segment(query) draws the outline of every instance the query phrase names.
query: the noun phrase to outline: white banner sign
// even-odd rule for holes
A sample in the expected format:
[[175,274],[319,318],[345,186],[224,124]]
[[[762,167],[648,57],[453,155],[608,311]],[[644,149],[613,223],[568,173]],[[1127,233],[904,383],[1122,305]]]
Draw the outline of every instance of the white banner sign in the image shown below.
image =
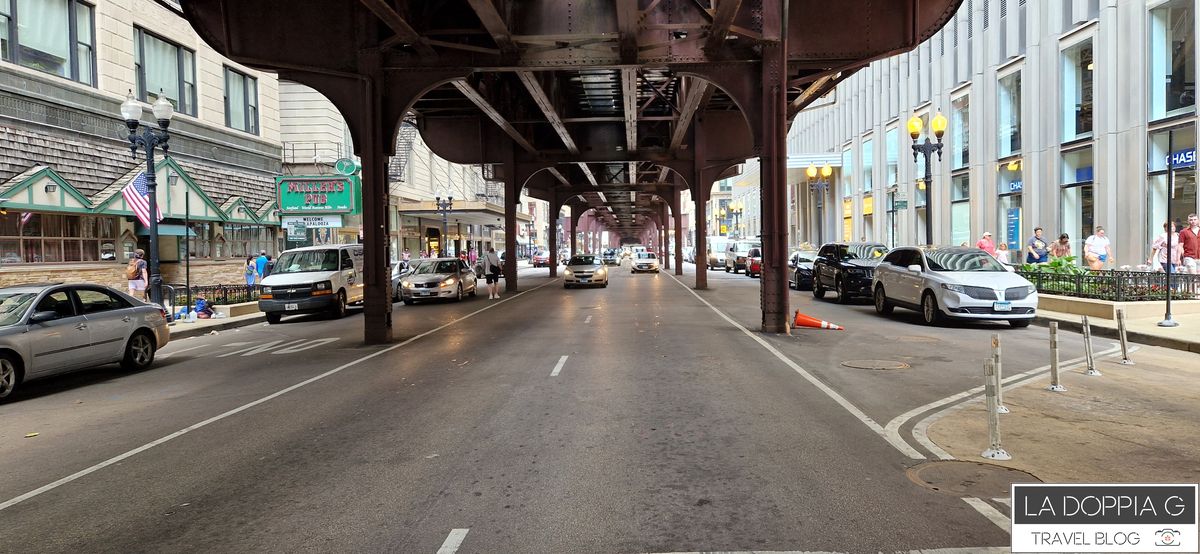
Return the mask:
[[338,228],[342,227],[342,215],[321,215],[319,216],[284,216],[282,222],[285,227],[300,226],[306,228]]

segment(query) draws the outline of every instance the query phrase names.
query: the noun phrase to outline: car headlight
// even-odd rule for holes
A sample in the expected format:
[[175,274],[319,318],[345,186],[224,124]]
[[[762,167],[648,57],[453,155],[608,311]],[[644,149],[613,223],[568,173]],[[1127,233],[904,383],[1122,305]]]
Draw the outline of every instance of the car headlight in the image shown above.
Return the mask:
[[595,274],[598,275],[602,275],[606,273],[606,269],[604,267],[600,267],[596,270]]
[[450,286],[455,284],[456,282],[456,278],[452,277],[451,277],[444,280],[439,284],[442,286]]
[[574,275],[572,270],[568,268],[569,269],[565,269],[564,274],[564,275],[569,277]]
[[324,295],[328,295],[332,293],[332,285],[331,281],[322,281],[314,284],[313,289],[311,294],[314,296]]
[[864,269],[854,268],[849,268],[847,269],[848,273],[855,275],[865,275],[866,271]]
[[965,289],[962,285],[954,284],[950,284],[944,283],[940,285],[943,289],[958,293],[965,294]]
[[408,281],[403,281],[401,284],[402,288],[407,288],[405,289],[413,288],[413,283]]
[[270,286],[263,286],[261,289],[260,294],[270,295],[273,294]]
[[1029,285],[1031,286],[1027,286],[1027,295],[1035,294],[1037,290],[1035,286]]

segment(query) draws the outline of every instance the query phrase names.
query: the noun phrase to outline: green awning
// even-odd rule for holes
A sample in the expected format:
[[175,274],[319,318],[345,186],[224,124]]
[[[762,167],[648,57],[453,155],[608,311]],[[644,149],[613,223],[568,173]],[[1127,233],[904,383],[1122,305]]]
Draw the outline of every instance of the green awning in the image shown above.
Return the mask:
[[[183,236],[196,237],[196,234],[183,225],[158,223],[157,227],[159,236]],[[139,236],[149,236],[149,229],[138,223],[136,233]]]

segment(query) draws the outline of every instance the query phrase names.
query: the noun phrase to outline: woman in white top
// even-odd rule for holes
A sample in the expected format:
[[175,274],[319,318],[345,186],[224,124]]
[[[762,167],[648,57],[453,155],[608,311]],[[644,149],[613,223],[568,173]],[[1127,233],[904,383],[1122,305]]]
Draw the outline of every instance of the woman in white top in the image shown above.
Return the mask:
[[1105,228],[1097,226],[1093,234],[1085,240],[1084,253],[1084,258],[1090,269],[1095,270],[1100,270],[1104,268],[1105,264],[1112,260],[1111,247],[1111,241],[1106,235]]
[[[1165,271],[1167,264],[1171,264],[1171,272],[1176,273],[1181,262],[1182,252],[1183,248],[1179,241],[1178,234],[1175,232],[1176,228],[1173,222],[1168,222],[1163,224],[1164,232],[1157,237],[1152,244],[1152,253],[1151,257],[1148,261],[1156,271]],[[1168,233],[1170,233],[1171,251],[1168,258]]]

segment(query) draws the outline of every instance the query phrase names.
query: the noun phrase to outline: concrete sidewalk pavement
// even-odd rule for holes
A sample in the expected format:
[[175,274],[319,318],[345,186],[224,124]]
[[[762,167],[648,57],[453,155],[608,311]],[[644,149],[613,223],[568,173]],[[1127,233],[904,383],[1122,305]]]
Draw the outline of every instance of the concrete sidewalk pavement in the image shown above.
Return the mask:
[[[1200,379],[1200,355],[1153,347],[1142,347],[1130,355],[1136,365],[1121,365],[1119,355],[1095,361],[1101,376],[1086,376],[1086,367],[1076,367],[1060,373],[1065,392],[1050,392],[1048,373],[1005,388],[1004,403],[1012,412],[999,416],[1002,445],[1013,457],[1012,461],[991,463],[1027,471],[1045,482],[1078,483],[1140,482],[1200,483],[1200,436],[1195,432],[1200,423],[1200,388],[1193,385]],[[987,416],[981,396],[940,413],[927,431],[930,440],[960,460],[990,462],[980,456],[988,446]]]
[[[1200,313],[1192,314],[1174,315],[1172,319],[1179,324],[1175,327],[1162,327],[1157,325],[1164,317],[1139,318],[1126,320],[1128,342],[1162,347],[1196,353],[1200,353]],[[1039,309],[1034,323],[1045,327],[1052,321],[1057,321],[1061,330],[1082,332],[1081,317],[1077,315]],[[1118,338],[1118,329],[1116,320],[1093,317],[1089,321],[1093,335],[1108,338]]]

